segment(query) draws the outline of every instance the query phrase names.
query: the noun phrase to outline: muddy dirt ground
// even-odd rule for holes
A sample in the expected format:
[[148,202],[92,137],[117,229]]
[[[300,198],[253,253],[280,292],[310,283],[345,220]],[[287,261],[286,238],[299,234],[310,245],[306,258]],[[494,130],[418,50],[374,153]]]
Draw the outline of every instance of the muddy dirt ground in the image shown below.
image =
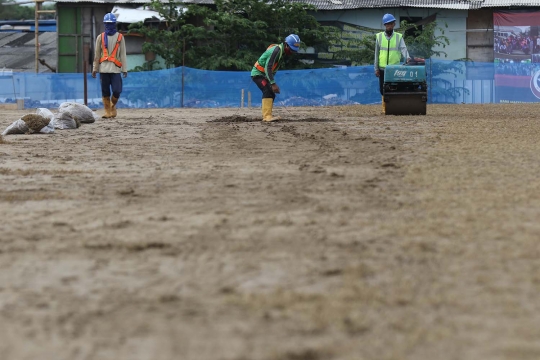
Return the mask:
[[[274,109],[285,121],[261,124],[259,109],[185,109],[119,110],[119,117],[45,135],[9,135],[0,144],[0,211],[2,218],[0,237],[0,353],[3,360],[43,359],[66,360],[334,360],[429,360],[540,359],[540,125],[538,104],[518,105],[430,105],[426,116],[381,116],[379,106]],[[1,130],[29,111],[1,111]]]

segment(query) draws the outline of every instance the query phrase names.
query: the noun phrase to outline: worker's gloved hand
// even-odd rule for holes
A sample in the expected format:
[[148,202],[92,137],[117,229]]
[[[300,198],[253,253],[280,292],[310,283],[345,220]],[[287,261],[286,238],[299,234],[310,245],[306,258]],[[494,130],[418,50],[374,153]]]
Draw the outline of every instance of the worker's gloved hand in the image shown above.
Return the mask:
[[281,93],[280,92],[280,89],[278,85],[275,83],[271,85],[272,89],[273,92],[277,94]]
[[375,72],[376,77],[380,77],[380,71],[378,68]]
[[96,78],[96,71],[92,71],[92,77],[95,78]]
[[127,72],[123,72],[123,78],[126,78],[127,76]]

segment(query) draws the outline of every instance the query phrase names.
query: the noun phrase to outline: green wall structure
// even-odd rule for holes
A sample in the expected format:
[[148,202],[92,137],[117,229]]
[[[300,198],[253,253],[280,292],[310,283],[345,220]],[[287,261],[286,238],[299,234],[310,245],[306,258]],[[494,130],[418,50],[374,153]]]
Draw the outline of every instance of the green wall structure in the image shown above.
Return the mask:
[[[91,62],[89,58],[93,40],[91,32],[91,16],[84,25],[85,16],[87,17],[93,7],[84,7],[69,3],[57,4],[57,20],[58,52],[57,72],[62,73],[75,73],[84,72],[84,63],[86,58],[87,64]],[[87,71],[91,71],[91,68],[87,67]]]

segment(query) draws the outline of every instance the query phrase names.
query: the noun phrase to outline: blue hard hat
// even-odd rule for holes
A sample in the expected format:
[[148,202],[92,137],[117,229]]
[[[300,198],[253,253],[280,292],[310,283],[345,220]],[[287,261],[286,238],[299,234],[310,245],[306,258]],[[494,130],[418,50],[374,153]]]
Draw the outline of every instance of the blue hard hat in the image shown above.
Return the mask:
[[300,43],[300,39],[298,35],[294,34],[289,34],[285,39],[285,43],[287,43],[290,48],[295,52],[297,52],[299,49]]
[[391,14],[385,14],[382,19],[382,23],[385,24],[396,21],[395,17]]
[[104,17],[103,23],[115,23],[118,21],[113,13],[107,13]]

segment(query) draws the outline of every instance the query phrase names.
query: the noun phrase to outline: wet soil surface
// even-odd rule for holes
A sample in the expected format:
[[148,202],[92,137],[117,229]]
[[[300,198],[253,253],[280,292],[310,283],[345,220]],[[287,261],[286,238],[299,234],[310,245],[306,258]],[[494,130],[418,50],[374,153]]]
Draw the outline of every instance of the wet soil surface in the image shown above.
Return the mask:
[[[425,116],[381,116],[379,106],[274,109],[286,120],[262,124],[259,109],[186,109],[118,110],[118,117],[43,136],[11,135],[0,141],[0,212],[4,217],[0,239],[0,351],[4,360],[37,359],[74,360],[78,359],[295,360],[395,359],[488,360],[540,358],[540,269],[539,254],[540,222],[540,127],[537,104],[520,105],[432,105]],[[0,115],[0,127],[6,127],[25,113],[4,110]]]

